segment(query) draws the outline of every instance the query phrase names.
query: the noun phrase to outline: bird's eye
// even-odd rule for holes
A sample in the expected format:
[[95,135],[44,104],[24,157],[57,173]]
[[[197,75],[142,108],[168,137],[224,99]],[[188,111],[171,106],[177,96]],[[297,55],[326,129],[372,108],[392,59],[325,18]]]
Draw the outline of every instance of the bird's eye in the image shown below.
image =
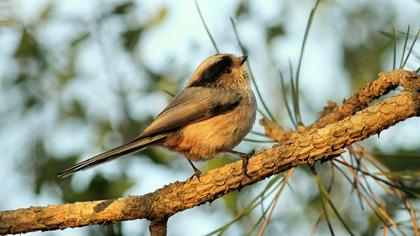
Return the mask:
[[226,70],[226,73],[230,74],[232,71],[232,69],[228,67]]

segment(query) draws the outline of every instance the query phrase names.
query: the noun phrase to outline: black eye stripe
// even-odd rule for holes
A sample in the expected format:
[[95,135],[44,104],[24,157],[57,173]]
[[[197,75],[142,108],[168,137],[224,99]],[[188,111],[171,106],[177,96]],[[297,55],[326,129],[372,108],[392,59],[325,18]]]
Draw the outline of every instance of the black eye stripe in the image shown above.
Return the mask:
[[212,79],[217,79],[230,65],[231,67],[232,62],[231,58],[227,56],[224,56],[221,60],[217,62],[212,65],[206,70],[203,72],[202,77],[203,77],[207,80]]
[[203,72],[199,80],[196,81],[189,86],[192,87],[202,87],[207,86],[218,79],[222,73],[226,72],[228,67],[229,67],[233,64],[232,59],[228,56],[223,56],[221,59],[210,66],[204,71]]

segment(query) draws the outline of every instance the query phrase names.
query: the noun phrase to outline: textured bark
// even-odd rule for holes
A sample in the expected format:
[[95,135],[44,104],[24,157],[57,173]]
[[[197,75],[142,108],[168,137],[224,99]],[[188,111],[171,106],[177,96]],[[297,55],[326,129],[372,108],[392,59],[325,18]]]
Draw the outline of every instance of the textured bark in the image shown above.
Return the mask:
[[[312,164],[319,160],[332,158],[342,153],[344,147],[379,133],[383,130],[401,121],[420,114],[420,77],[411,72],[400,70],[379,75],[379,79],[358,92],[352,97],[344,102],[342,106],[330,109],[316,122],[307,128],[302,128],[297,132],[286,131],[266,120],[262,122],[265,126],[267,135],[275,140],[283,140],[270,148],[258,152],[249,160],[248,169],[249,178],[243,175],[241,169],[241,160],[216,169],[210,170],[200,177],[200,181],[195,179],[169,184],[151,193],[141,196],[133,196],[111,200],[86,202],[40,207],[36,207],[0,212],[0,234],[13,233],[20,233],[39,230],[51,230],[72,227],[79,227],[92,224],[104,224],[136,219],[148,219],[152,221],[150,228],[151,232],[164,229],[164,231],[156,231],[156,235],[164,235],[159,233],[166,232],[166,220],[175,213],[212,201],[225,194],[302,164]],[[375,99],[399,85],[403,85],[405,90],[394,96],[374,104],[369,104]]]
[[342,106],[331,109],[332,103],[330,102],[324,111],[319,120],[309,127],[322,127],[330,123],[335,122],[353,114],[358,111],[368,106],[373,100],[378,98],[386,94],[393,89],[405,83],[404,80],[407,80],[407,78],[411,78],[416,75],[411,72],[403,70],[396,70],[391,72],[379,74],[378,79],[373,81],[369,83],[363,88],[355,93],[353,96],[346,100],[344,100]]
[[378,79],[374,80],[358,91],[351,97],[343,101],[342,105],[338,107],[335,102],[329,101],[323,112],[321,114],[319,119],[307,127],[299,127],[296,132],[285,130],[275,123],[267,119],[263,119],[259,122],[265,127],[265,132],[267,136],[280,143],[291,138],[292,135],[298,135],[308,129],[315,128],[320,128],[343,119],[365,108],[373,101],[388,93],[388,92],[400,86],[412,89],[418,86],[418,82],[412,79],[418,78],[413,72],[402,70],[396,70],[389,72],[379,74]]
[[167,227],[167,218],[162,218],[164,219],[160,219],[152,220],[149,227],[150,235],[153,236],[164,236],[166,235]]

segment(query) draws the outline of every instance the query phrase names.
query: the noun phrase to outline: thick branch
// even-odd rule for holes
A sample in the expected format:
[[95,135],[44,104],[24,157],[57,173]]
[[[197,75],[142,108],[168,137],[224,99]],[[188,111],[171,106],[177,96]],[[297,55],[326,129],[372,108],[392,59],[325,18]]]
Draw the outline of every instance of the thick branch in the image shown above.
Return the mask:
[[417,80],[418,76],[414,72],[403,70],[396,70],[384,73],[380,73],[377,79],[369,83],[363,88],[358,91],[352,96],[344,101],[341,106],[337,106],[336,103],[329,101],[327,106],[324,109],[319,119],[307,127],[298,127],[297,133],[284,129],[274,122],[265,118],[260,121],[260,125],[264,126],[266,135],[276,141],[281,143],[295,135],[295,136],[309,129],[321,128],[328,124],[330,124],[341,120],[367,107],[374,100],[379,98],[398,86],[411,87],[416,85],[410,84],[413,78]]
[[153,236],[164,236],[166,235],[167,227],[167,218],[162,218],[164,219],[158,219],[152,220],[149,227],[150,235]]
[[311,164],[323,158],[333,157],[342,153],[344,147],[379,133],[383,130],[401,121],[420,114],[420,96],[417,89],[404,92],[380,102],[341,120],[318,129],[309,129],[294,136],[290,139],[283,143],[275,145],[271,148],[258,152],[249,160],[248,171],[249,178],[242,174],[240,161],[226,165],[220,168],[211,170],[200,177],[200,181],[193,179],[188,181],[172,183],[154,192],[141,196],[133,196],[111,200],[76,203],[42,207],[36,207],[0,212],[0,234],[30,232],[28,231],[61,229],[71,227],[79,227],[92,224],[103,224],[143,218],[157,222],[161,222],[176,213],[195,206],[210,202],[231,191],[236,190],[301,164]]
[[342,105],[338,107],[333,108],[331,103],[327,106],[327,110],[321,116],[310,128],[317,128],[325,126],[327,124],[338,121],[359,111],[363,109],[368,106],[371,102],[380,97],[387,94],[390,91],[403,84],[401,81],[409,77],[416,77],[415,73],[409,71],[403,70],[395,70],[393,71],[384,73],[380,73],[377,79],[369,83],[363,88],[358,91],[352,96],[348,99],[344,100]]

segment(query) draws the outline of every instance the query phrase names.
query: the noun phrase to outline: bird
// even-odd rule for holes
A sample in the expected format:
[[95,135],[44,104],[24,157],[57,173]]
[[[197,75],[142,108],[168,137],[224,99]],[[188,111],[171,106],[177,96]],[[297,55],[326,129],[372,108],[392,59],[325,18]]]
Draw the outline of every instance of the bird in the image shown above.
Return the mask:
[[249,177],[247,173],[247,162],[254,152],[244,153],[233,150],[251,130],[255,120],[257,107],[255,96],[252,90],[246,64],[247,56],[238,56],[227,53],[218,53],[208,57],[195,69],[185,87],[172,100],[166,108],[136,137],[127,143],[103,153],[92,157],[66,169],[56,176],[61,177],[66,177],[75,173],[138,151],[151,146],[162,146],[184,155],[194,170],[193,176],[200,177],[201,171],[193,165],[193,161],[203,161],[211,159],[220,153],[229,153],[237,155],[242,159],[242,168],[243,174]]

